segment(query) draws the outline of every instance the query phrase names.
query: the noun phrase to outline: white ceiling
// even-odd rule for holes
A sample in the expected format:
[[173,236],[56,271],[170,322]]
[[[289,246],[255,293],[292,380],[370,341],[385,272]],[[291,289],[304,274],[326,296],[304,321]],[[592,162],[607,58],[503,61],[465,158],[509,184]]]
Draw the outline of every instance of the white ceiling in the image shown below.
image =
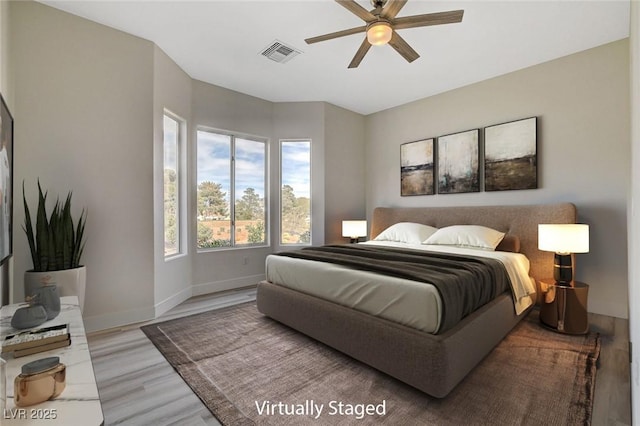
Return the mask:
[[[409,0],[397,17],[464,8],[464,17],[462,23],[400,30],[399,34],[422,56],[410,64],[389,46],[372,47],[358,68],[346,69],[365,35],[358,34],[310,45],[304,42],[305,38],[363,25],[363,21],[332,0],[182,1],[153,0],[149,1],[56,1],[42,0],[46,4],[152,41],[156,44],[193,78],[275,102],[294,101],[325,101],[362,114],[372,113],[627,37],[629,33],[630,0],[582,1],[447,1]],[[301,50],[302,54],[283,64],[272,61],[258,54],[276,39]],[[366,9],[372,9],[368,1],[357,0]]]

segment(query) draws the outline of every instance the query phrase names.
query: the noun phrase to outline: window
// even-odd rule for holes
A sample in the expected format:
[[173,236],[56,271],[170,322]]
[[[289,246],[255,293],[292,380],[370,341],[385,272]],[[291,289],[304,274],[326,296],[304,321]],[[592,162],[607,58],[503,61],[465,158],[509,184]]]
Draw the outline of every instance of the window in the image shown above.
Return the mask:
[[266,140],[217,131],[199,130],[197,134],[197,248],[208,249],[224,247],[242,247],[258,245],[267,245],[267,189],[267,145]]
[[280,204],[281,208],[280,221],[280,241],[281,245],[292,244],[303,244],[307,245],[311,243],[311,140],[287,140],[280,142],[281,171],[280,169],[281,183]]
[[163,123],[163,160],[164,180],[163,184],[164,192],[164,253],[165,257],[173,256],[181,253],[180,223],[180,211],[181,199],[180,188],[181,184],[180,179],[180,175],[181,123],[175,118],[165,113]]

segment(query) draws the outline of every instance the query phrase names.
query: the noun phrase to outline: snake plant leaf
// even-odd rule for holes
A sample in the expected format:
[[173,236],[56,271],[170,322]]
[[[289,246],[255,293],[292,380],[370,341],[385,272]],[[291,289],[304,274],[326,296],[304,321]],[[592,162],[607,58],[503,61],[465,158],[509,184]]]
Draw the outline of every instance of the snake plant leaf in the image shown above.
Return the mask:
[[40,263],[36,248],[33,228],[30,211],[26,199],[24,184],[23,180],[23,201],[25,213],[25,222],[23,226],[23,229],[26,233],[30,249],[31,255],[34,265],[34,271],[41,271]]
[[47,193],[43,194],[42,189],[38,181],[39,197],[38,208],[36,216],[36,248],[39,259],[41,271],[45,271],[49,270],[49,261],[51,250],[50,232],[48,220],[46,212],[46,203]]
[[49,247],[48,270],[55,270],[57,269],[59,253],[58,252],[58,246],[57,242],[59,233],[58,215],[59,203],[57,199],[49,220],[49,229],[50,233],[49,240]]
[[28,240],[35,271],[51,271],[75,268],[79,266],[85,243],[84,238],[84,232],[87,214],[85,209],[83,209],[76,228],[71,212],[72,201],[72,193],[69,192],[64,203],[57,199],[50,216],[47,218],[46,206],[47,192],[43,193],[39,180],[38,183],[39,193],[35,232],[34,232],[32,220],[26,199],[23,181],[23,198],[25,210],[25,223],[23,227]]
[[73,260],[74,229],[71,211],[71,200],[72,194],[70,191],[68,194],[62,210],[61,222],[62,246],[62,264],[64,269],[72,268]]
[[80,261],[84,248],[86,241],[83,241],[86,222],[87,211],[83,209],[77,224],[77,228],[75,233],[74,250],[72,257],[72,264],[76,267],[80,266]]

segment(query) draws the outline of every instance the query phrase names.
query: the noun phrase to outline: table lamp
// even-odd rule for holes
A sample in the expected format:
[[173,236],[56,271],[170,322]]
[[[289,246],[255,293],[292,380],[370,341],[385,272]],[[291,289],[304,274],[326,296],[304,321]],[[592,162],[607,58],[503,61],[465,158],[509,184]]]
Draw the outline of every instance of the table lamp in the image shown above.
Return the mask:
[[585,253],[589,252],[589,226],[585,224],[538,224],[538,248],[543,251],[555,252],[554,263],[554,278],[559,285],[572,286],[573,276],[572,253]]
[[367,233],[367,220],[343,220],[342,223],[342,237],[350,237],[350,243],[357,243],[360,237],[366,237]]

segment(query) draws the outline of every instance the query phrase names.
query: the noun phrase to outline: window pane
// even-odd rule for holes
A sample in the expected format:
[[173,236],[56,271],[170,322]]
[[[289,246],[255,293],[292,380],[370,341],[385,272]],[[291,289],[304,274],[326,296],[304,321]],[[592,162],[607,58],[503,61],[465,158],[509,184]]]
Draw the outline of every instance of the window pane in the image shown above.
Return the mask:
[[310,244],[311,240],[311,141],[281,141],[281,180],[282,184],[281,193],[281,244]]
[[262,142],[236,138],[235,143],[235,217],[236,221],[235,234],[235,243],[240,245],[247,244],[264,244],[266,240],[265,188],[266,144]]
[[164,159],[164,256],[174,255],[180,252],[180,245],[179,234],[180,224],[179,207],[180,203],[179,198],[179,187],[180,189],[179,175],[180,175],[178,166],[179,162],[178,156],[179,148],[179,123],[175,120],[165,115],[163,123],[164,139],[163,145]]
[[231,221],[230,202],[231,188],[230,184],[231,178],[230,170],[231,158],[231,136],[205,131],[197,131],[197,248],[206,248],[231,246]]

